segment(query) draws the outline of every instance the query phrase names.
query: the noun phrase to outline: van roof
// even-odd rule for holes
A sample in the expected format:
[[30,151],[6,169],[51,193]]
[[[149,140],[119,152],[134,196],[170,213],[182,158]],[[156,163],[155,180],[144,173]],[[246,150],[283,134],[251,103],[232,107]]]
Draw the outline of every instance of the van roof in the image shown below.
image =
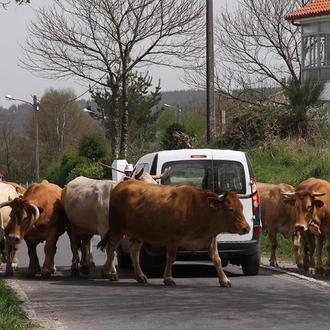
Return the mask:
[[177,150],[166,150],[150,153],[144,156],[147,157],[151,157],[157,155],[159,160],[163,160],[164,159],[168,160],[175,159],[175,160],[191,158],[191,159],[202,158],[211,158],[239,160],[247,158],[245,152],[233,150],[225,149],[179,149]]

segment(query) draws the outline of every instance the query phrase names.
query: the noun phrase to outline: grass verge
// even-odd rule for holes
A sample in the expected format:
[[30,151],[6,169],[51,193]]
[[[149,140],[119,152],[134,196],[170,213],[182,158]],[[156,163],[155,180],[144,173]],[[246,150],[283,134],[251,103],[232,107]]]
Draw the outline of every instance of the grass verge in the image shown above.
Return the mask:
[[6,285],[4,281],[0,279],[0,330],[18,330],[33,329],[37,328],[37,324],[35,322],[31,322],[26,315],[23,310],[21,301],[19,299],[11,289]]

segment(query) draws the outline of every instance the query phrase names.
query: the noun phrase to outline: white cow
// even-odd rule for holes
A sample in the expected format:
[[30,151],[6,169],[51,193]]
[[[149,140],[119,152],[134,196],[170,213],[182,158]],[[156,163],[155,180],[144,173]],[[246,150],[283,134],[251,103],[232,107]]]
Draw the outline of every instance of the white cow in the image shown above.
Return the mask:
[[[4,249],[5,244],[4,243],[4,235],[5,237],[4,231],[10,219],[9,215],[11,211],[11,207],[7,206],[0,209],[0,246],[1,262],[6,263],[6,255]],[[11,200],[22,195],[21,189],[15,188],[11,183],[0,182],[0,204],[9,200]],[[11,256],[13,257],[12,262],[12,267],[17,270],[18,264],[16,252]]]
[[[72,258],[71,273],[72,276],[79,276],[79,263],[80,265],[80,271],[84,274],[88,274],[93,259],[91,248],[91,240],[94,235],[100,235],[102,239],[109,229],[109,206],[111,193],[118,182],[110,180],[97,180],[88,178],[83,176],[79,176],[68,183],[62,191],[61,199],[67,218],[67,230],[70,240],[71,248],[73,256]],[[134,179],[157,184],[156,180],[168,174],[169,169],[161,175],[153,176],[143,170],[136,175]],[[102,277],[108,277],[111,267],[107,262],[102,270]],[[82,256],[80,262],[79,253],[80,248]],[[126,177],[127,180],[134,180]]]

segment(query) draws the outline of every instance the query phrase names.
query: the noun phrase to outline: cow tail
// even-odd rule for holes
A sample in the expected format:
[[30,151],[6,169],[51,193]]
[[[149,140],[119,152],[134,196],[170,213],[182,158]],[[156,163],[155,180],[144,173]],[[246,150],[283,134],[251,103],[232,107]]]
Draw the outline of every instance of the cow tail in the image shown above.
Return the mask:
[[103,253],[109,241],[110,235],[110,230],[107,231],[107,232],[101,240],[97,245],[97,247],[99,250],[100,248]]

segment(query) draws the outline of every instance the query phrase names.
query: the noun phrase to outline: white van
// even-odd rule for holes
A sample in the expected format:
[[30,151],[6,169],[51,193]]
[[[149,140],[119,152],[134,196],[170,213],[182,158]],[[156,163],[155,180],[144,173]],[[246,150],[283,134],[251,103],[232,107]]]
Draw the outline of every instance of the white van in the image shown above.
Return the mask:
[[[214,149],[182,149],[180,150],[169,150],[150,153],[140,158],[136,164],[132,176],[139,173],[141,169],[153,175],[158,175],[164,172],[167,168],[171,168],[169,174],[161,180],[160,184],[191,185],[210,190],[218,194],[228,191],[235,191],[242,194],[250,194],[257,189],[255,178],[251,164],[246,153],[238,151]],[[228,264],[241,265],[244,275],[258,275],[260,263],[261,225],[258,193],[253,198],[241,200],[245,217],[251,228],[248,234],[242,235],[225,233],[217,235],[218,247],[223,267]],[[165,247],[156,247],[144,242],[141,252],[141,267],[146,274],[153,274],[157,266],[164,266],[166,252]],[[207,250],[201,250],[194,254],[184,249],[177,249],[177,261],[185,261],[210,260]],[[128,242],[123,240],[117,251],[118,267],[127,267],[131,265]]]

